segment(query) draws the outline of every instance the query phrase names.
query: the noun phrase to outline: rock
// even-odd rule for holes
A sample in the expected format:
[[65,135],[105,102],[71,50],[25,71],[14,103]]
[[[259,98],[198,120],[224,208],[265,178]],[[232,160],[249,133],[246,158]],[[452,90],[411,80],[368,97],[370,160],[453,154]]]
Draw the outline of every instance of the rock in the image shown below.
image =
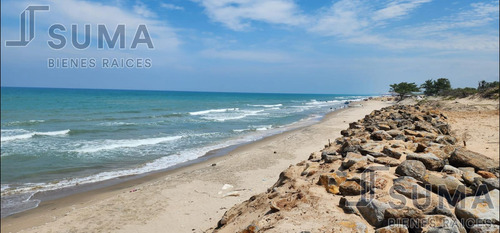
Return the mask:
[[393,185],[394,190],[403,195],[411,199],[416,199],[421,198],[430,197],[430,191],[427,190],[419,185],[418,186],[417,180],[412,177],[408,176],[403,176],[393,180],[394,186]]
[[389,131],[385,131],[392,137],[395,138],[399,136],[404,136],[404,133],[402,131],[398,130],[387,130]]
[[450,156],[450,154],[445,152],[443,149],[432,146],[434,147],[429,147],[424,150],[424,153],[430,153],[442,160],[445,160],[449,158]]
[[256,233],[260,231],[259,227],[255,224],[251,223],[253,224],[251,224],[244,229],[245,230],[240,231],[240,233]]
[[418,132],[408,129],[405,129],[404,132],[405,135],[416,136],[420,135],[419,134]]
[[392,138],[393,137],[386,132],[387,131],[382,130],[378,130],[371,133],[371,138],[374,140],[380,141],[385,140],[391,140]]
[[375,152],[373,153],[367,154],[375,158],[386,157],[387,157],[386,155],[380,152]]
[[453,174],[459,175],[461,177],[463,173],[463,171],[450,165],[445,165],[442,170],[442,172],[450,175]]
[[486,185],[486,186],[490,191],[494,189],[500,189],[499,179],[497,178],[487,178],[489,179],[484,179],[482,180],[482,184]]
[[307,163],[305,169],[302,171],[301,176],[309,176],[313,175],[318,171],[319,167],[320,166],[316,163]]
[[385,124],[378,124],[378,128],[381,130],[387,131],[392,129],[391,128],[389,125]]
[[409,160],[417,160],[422,162],[428,170],[439,171],[445,166],[444,161],[433,154],[429,153],[425,154],[418,154],[412,153],[407,155],[406,159]]
[[399,224],[392,224],[394,225],[385,226],[387,227],[380,228],[375,231],[375,233],[409,233],[408,229],[405,225]]
[[[445,137],[452,137],[450,136],[449,136],[451,129],[450,131],[450,126],[448,124],[442,123],[441,124],[437,124],[433,126],[440,132],[438,133],[445,135]],[[456,139],[455,140],[456,142]]]
[[406,207],[396,209],[394,208],[389,208],[385,210],[384,215],[385,223],[388,224],[400,224],[407,225],[407,227],[410,223],[410,219],[413,221],[420,219],[424,217],[424,215],[421,210],[412,207],[404,206]]
[[455,218],[455,216],[450,209],[447,208],[443,206],[437,206],[432,210],[431,214],[434,215],[444,215],[453,218]]
[[364,190],[362,186],[358,182],[351,180],[350,181],[346,181],[341,184],[340,183],[339,190],[342,195],[350,196],[353,196],[362,194],[363,190]]
[[418,121],[414,123],[415,126],[415,130],[419,130],[426,131],[430,133],[437,133],[437,132],[432,125],[426,122]]
[[333,173],[329,173],[321,174],[320,176],[319,183],[324,186],[328,193],[337,194],[339,193],[339,187],[347,178],[347,174],[344,172],[337,171]]
[[341,155],[345,155],[349,152],[358,152],[361,147],[360,142],[361,144],[361,140],[357,138],[350,139],[348,138],[344,138],[341,148],[338,150],[343,154]]
[[426,175],[426,169],[425,165],[421,162],[417,160],[406,160],[401,163],[396,169],[396,174],[400,175],[401,176],[409,176],[419,180],[424,176]]
[[438,143],[444,144],[455,145],[457,141],[457,139],[455,137],[447,135],[441,135],[437,137],[435,141]]
[[434,196],[430,195],[430,197],[414,199],[412,200],[413,206],[420,210],[424,213],[427,214],[431,214],[435,208],[439,206],[440,204],[440,200]]
[[383,153],[390,157],[397,159],[401,159],[400,158],[402,154],[399,152],[395,150],[391,149],[387,147],[384,147],[383,151],[381,152]]
[[479,153],[475,152],[462,148],[457,148],[451,155],[449,159],[450,164],[456,167],[464,166],[473,167],[477,170],[487,170],[492,169],[498,166],[498,163],[492,159]]
[[475,184],[476,179],[481,178],[483,178],[482,177],[474,172],[472,168],[472,171],[468,170],[467,169],[464,173],[463,171],[462,178],[463,180],[466,185],[470,186]]
[[322,153],[318,152],[315,152],[311,153],[308,159],[308,160],[312,161],[319,162],[319,161],[321,158]]
[[441,195],[445,195],[446,192],[452,196],[454,196],[457,191],[462,193],[463,194],[468,195],[472,195],[474,191],[467,187],[457,179],[455,177],[448,175],[439,176],[432,174],[428,174],[423,177],[423,181],[427,184],[431,185],[432,190],[437,193]]
[[349,124],[349,129],[362,129],[363,127],[363,125],[359,122],[352,122],[350,123]]
[[364,198],[362,198],[358,201],[357,206],[357,208],[360,213],[367,222],[372,225],[376,227],[380,227],[383,223],[384,219],[384,213],[386,209],[390,208],[389,204],[380,201],[376,199],[372,199],[371,201]]
[[423,218],[421,222],[422,226],[419,232],[436,233],[466,233],[465,229],[460,222],[455,219],[442,215],[428,215]]
[[406,145],[405,145],[401,143],[395,143],[391,145],[391,148],[401,148],[406,149]]
[[349,152],[346,156],[346,161],[342,162],[342,167],[347,168],[345,169],[349,168],[354,165],[359,163],[363,163],[366,164],[368,160],[367,157],[364,156],[360,154]]
[[500,231],[500,227],[499,225],[483,224],[477,224],[473,226],[470,229],[469,233],[499,233]]
[[367,143],[363,145],[362,145],[360,149],[360,151],[363,155],[375,153],[380,153],[383,149],[383,145],[382,145],[379,143]]
[[486,171],[479,171],[476,173],[484,178],[488,179],[489,178],[497,178],[493,173]]
[[351,205],[345,197],[341,197],[339,203],[339,207],[341,207],[344,211],[345,213],[350,214],[355,214],[359,216],[361,216],[359,212],[354,204]]
[[332,230],[332,232],[337,232],[356,233],[368,233],[368,227],[364,224],[360,222],[354,221],[341,221],[337,223],[336,223]]
[[492,190],[484,195],[478,196],[467,197],[456,204],[455,209],[455,215],[464,222],[466,221],[471,222],[475,224],[500,224],[498,212],[500,211],[499,203],[500,199],[499,190]]
[[335,152],[327,152],[323,151],[321,157],[321,159],[325,161],[327,163],[333,163],[334,161],[341,160],[343,159],[341,155],[340,155]]
[[475,169],[472,167],[459,167],[457,168],[463,172],[475,172]]
[[401,162],[400,160],[388,157],[379,157],[381,158],[377,158],[373,161],[376,163],[387,165],[391,167],[399,166],[397,165],[401,164]]
[[414,152],[419,153],[424,152],[427,147],[428,146],[422,143],[417,143],[417,144],[416,148]]

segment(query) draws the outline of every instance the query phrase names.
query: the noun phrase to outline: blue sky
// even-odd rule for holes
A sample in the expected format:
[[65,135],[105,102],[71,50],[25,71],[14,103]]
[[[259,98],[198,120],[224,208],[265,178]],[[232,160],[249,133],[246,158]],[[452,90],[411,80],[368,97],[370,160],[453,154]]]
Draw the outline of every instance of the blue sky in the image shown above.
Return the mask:
[[[1,29],[2,39],[1,86],[90,88],[249,92],[310,93],[387,93],[389,84],[401,81],[421,83],[427,79],[448,78],[454,87],[476,86],[479,80],[495,81],[499,79],[499,1],[377,0],[370,1],[342,0],[337,1],[317,0],[120,0],[111,1],[70,0],[1,0]],[[148,69],[107,69],[99,67],[88,69],[47,69],[47,58],[152,58],[153,67]],[[69,45],[61,50],[52,50],[46,43],[50,40],[47,29],[54,23],[63,24],[69,30],[72,24],[91,25],[93,38],[91,46],[84,50],[78,50]],[[5,47],[5,40],[17,40],[19,36],[19,14],[29,5],[50,5],[50,12],[36,12],[35,39],[26,47]],[[95,39],[97,24],[103,24],[113,30],[117,24],[126,24],[126,49],[98,49]],[[141,46],[133,51],[129,47],[138,24],[146,24],[151,35],[155,48],[151,50]],[[65,32],[66,39],[71,41],[70,32]]]

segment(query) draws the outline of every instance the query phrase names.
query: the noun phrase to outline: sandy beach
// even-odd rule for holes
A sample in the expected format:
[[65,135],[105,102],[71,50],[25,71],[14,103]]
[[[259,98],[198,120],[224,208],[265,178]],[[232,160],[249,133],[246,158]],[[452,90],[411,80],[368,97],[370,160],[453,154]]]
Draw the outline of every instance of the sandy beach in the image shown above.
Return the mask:
[[216,226],[217,222],[228,208],[266,190],[276,182],[280,172],[289,166],[305,159],[313,152],[321,150],[328,141],[339,137],[341,130],[347,128],[349,123],[363,117],[372,111],[394,103],[374,100],[362,102],[363,107],[354,107],[330,113],[317,124],[272,136],[256,142],[239,147],[226,155],[164,173],[159,173],[98,190],[73,195],[52,201],[43,202],[38,208],[2,219],[2,232],[203,232]]

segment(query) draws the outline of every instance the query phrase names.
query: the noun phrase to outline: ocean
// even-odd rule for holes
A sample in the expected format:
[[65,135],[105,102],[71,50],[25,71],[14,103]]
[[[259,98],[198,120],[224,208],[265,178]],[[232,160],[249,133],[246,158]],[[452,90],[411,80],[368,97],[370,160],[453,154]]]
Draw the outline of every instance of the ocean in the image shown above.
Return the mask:
[[345,107],[345,101],[359,100],[369,96],[339,95],[224,93],[160,91],[29,88],[1,87],[1,179],[2,217],[36,207],[40,201],[32,197],[35,193],[66,188],[108,180],[120,177],[164,170],[170,167],[200,158],[209,152],[254,141],[264,137],[316,122],[327,113]]

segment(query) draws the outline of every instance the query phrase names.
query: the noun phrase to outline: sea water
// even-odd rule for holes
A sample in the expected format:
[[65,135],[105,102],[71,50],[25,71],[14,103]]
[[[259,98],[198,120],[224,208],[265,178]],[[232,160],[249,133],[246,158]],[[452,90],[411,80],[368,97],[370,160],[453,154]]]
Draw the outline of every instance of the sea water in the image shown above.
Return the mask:
[[115,90],[28,88],[1,87],[1,177],[2,217],[36,207],[40,201],[31,199],[35,193],[102,181],[124,176],[134,175],[161,170],[201,157],[210,151],[249,142],[299,126],[316,121],[328,112],[345,107],[345,101],[359,100],[368,96],[340,95],[227,93]]

